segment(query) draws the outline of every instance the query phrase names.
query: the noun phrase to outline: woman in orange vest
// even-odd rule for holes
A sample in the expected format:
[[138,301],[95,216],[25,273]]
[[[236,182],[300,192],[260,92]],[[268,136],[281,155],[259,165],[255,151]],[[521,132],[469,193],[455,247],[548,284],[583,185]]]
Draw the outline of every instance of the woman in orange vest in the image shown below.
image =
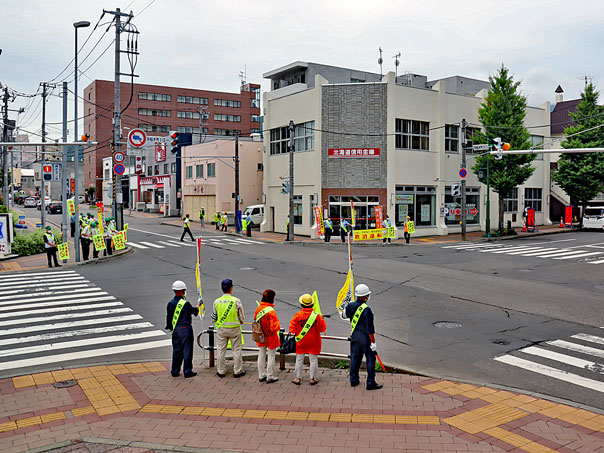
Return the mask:
[[289,330],[292,334],[296,335],[296,351],[295,378],[291,381],[296,385],[301,385],[302,371],[305,354],[309,354],[310,368],[310,385],[315,385],[319,382],[318,377],[318,356],[322,350],[321,333],[326,332],[326,324],[322,316],[313,310],[313,300],[311,294],[304,294],[299,299],[302,308],[299,312],[295,314],[290,323]]
[[[274,309],[274,300],[276,293],[271,289],[266,289],[263,294],[261,301],[255,312],[254,319],[256,322],[260,322],[265,339],[264,343],[255,342],[259,349],[257,363],[258,367],[259,381],[262,382],[273,383],[279,380],[274,374],[276,350],[280,345],[279,333],[280,329],[280,325],[279,320]],[[264,313],[259,317],[260,312]]]

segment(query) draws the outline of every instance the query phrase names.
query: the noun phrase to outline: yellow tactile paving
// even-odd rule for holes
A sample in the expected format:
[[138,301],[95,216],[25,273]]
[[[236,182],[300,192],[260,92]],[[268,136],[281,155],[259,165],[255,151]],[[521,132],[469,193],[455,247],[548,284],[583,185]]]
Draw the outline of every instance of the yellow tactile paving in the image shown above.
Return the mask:
[[42,423],[40,416],[33,416],[35,417],[30,417],[22,419],[16,421],[17,425],[18,428],[22,428],[35,425]]
[[0,433],[17,429],[17,426],[15,421],[9,421],[11,422],[1,423],[0,426]]
[[265,410],[246,410],[243,416],[243,417],[250,418],[264,418],[267,411]]
[[470,411],[451,417],[443,419],[445,423],[472,434],[487,430],[517,419],[527,416],[528,413],[513,408],[500,403],[495,403],[484,407]]
[[330,422],[351,422],[352,416],[354,414],[346,413],[331,413],[329,419]]
[[95,407],[89,406],[86,407],[74,409],[71,411],[74,417],[82,416],[92,414],[96,412],[94,408]]
[[329,413],[325,413],[311,412],[310,414],[309,412],[308,420],[311,421],[329,421]]
[[492,428],[490,429],[484,430],[484,433],[496,438],[502,440],[507,443],[516,447],[522,447],[532,442],[531,440],[500,428]]
[[423,425],[441,425],[440,418],[436,416],[419,416],[417,418],[418,420],[418,424]]
[[57,412],[53,413],[47,414],[39,416],[41,417],[41,423],[47,423],[52,421],[66,419],[66,416],[64,412]]
[[418,424],[418,417],[416,416],[403,416],[397,415],[396,418],[396,424]]
[[32,376],[30,375],[25,375],[27,376],[22,376],[13,378],[13,384],[16,389],[36,385],[34,380]]

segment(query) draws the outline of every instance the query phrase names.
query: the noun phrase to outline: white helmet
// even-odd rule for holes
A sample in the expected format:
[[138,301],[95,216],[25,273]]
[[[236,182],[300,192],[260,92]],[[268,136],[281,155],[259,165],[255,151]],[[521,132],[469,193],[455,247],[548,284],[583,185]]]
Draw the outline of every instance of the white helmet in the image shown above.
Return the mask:
[[174,281],[172,285],[172,290],[177,291],[181,290],[185,290],[187,289],[186,285],[183,281],[177,280],[178,281]]
[[360,284],[356,286],[355,291],[355,296],[358,297],[362,297],[367,296],[371,294],[370,290],[366,284]]

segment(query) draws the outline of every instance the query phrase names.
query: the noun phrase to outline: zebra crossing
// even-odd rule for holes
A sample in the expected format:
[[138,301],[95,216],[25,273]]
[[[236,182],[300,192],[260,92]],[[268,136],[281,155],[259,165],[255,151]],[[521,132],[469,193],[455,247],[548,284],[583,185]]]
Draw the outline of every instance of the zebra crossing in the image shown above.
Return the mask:
[[120,301],[73,270],[0,275],[0,376],[6,374],[15,375],[14,370],[100,357],[113,356],[117,354],[171,346],[171,338],[162,330],[158,329]]
[[604,337],[583,333],[579,333],[564,339],[559,339],[543,343],[538,346],[530,346],[499,357],[494,358],[495,361],[560,381],[572,384],[599,392],[604,393],[604,348]]
[[[188,239],[182,242],[175,239],[164,239],[166,240],[143,241],[139,240],[126,242],[126,244],[136,249],[157,249],[187,247],[196,247],[196,244]],[[261,245],[266,243],[260,241],[237,237],[232,238],[228,238],[216,236],[217,237],[206,237],[202,238],[202,244],[211,245],[230,245],[235,246],[256,244]]]
[[458,243],[452,245],[442,246],[443,249],[451,249],[459,251],[469,251],[483,253],[488,253],[496,255],[501,254],[525,257],[533,257],[542,259],[565,260],[575,260],[584,262],[594,265],[604,264],[604,243],[600,243],[571,247],[552,247],[550,243],[539,243],[519,245],[513,245],[497,243],[495,244],[488,243],[484,244],[480,243],[471,244],[465,243]]

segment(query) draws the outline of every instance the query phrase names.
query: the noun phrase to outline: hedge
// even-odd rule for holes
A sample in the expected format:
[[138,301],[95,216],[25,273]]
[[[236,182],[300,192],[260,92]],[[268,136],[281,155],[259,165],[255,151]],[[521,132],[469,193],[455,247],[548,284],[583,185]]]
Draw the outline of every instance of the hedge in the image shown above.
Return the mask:
[[[13,243],[12,244],[12,253],[22,256],[26,256],[44,253],[45,249],[44,244],[44,230],[37,229],[31,232],[17,232]],[[52,231],[56,239],[56,243],[58,244],[62,243],[60,230],[52,229]]]

